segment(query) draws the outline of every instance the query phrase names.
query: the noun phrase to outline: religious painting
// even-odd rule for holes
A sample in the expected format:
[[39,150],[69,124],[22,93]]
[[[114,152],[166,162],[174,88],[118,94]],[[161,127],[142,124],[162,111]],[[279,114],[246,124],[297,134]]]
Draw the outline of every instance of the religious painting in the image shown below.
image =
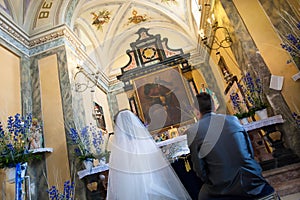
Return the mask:
[[150,17],[147,16],[147,14],[139,15],[138,16],[138,12],[135,10],[132,11],[132,17],[131,15],[128,19],[128,21],[126,25],[128,25],[132,23],[135,24],[139,24],[139,23],[147,21]]
[[135,99],[136,98],[133,97],[129,98],[129,103],[131,111],[138,116],[138,110]]
[[196,96],[198,93],[198,91],[195,83],[193,79],[189,79],[191,80],[188,80],[189,87],[191,92],[193,96]]
[[104,117],[103,109],[100,105],[95,102],[94,103],[94,114],[96,122],[98,128],[102,128],[100,129],[106,130],[106,125]]
[[170,139],[173,138],[177,137],[178,135],[179,137],[178,129],[176,128],[172,128],[168,130],[168,135]]
[[93,17],[92,25],[94,25],[98,28],[96,29],[99,30],[103,31],[103,28],[104,24],[110,23],[109,22],[111,18],[111,12],[105,9],[103,10],[98,12],[98,14],[94,13],[96,12],[91,12],[91,14]]
[[162,130],[167,127],[178,125],[191,119],[190,111],[191,105],[186,91],[186,87],[189,87],[184,84],[183,77],[178,67],[174,67],[154,72],[146,76],[140,77],[134,80],[135,90],[136,88],[138,102],[141,109],[140,117],[148,126],[149,131],[158,131]]

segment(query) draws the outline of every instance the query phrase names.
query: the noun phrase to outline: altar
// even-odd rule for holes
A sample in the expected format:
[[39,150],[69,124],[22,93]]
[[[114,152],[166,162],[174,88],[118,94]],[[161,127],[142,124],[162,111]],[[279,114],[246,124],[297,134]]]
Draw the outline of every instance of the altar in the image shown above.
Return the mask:
[[[268,118],[256,121],[251,122],[243,125],[243,126],[248,133],[251,139],[252,139],[252,143],[257,161],[259,162],[273,159],[272,153],[275,149],[269,152],[268,152],[267,148],[272,148],[270,142],[267,137],[255,131],[266,127],[271,126],[282,123],[285,123],[281,115],[277,115]],[[180,135],[176,137],[163,141],[157,142],[157,146],[161,148],[167,159],[171,162],[173,162],[181,156],[189,154],[189,149],[187,143],[187,135]],[[191,126],[192,125],[188,125],[185,129]],[[269,147],[268,145],[269,142]]]
[[[189,124],[181,127],[175,128],[177,130],[178,136],[162,141],[157,141],[156,143],[170,163],[185,187],[189,193],[193,198],[197,198],[198,193],[201,187],[202,183],[195,173],[192,168],[192,162],[190,158],[190,153],[187,142],[187,135],[184,134],[187,129],[194,124]],[[248,133],[251,139],[255,154],[255,158],[262,166],[264,169],[266,161],[271,162],[275,162],[276,157],[273,156],[274,151],[276,150],[268,140],[266,136],[262,136],[258,130],[271,126],[275,126],[279,124],[284,123],[284,121],[281,115],[277,115],[265,119],[256,121],[243,125],[243,126]],[[80,179],[84,179],[88,186],[96,181],[100,185],[102,190],[92,192],[88,192],[90,197],[95,194],[105,193],[109,174],[109,163],[107,163],[88,169],[83,170],[76,172]],[[170,131],[167,130],[164,132],[159,133],[167,135]],[[267,148],[272,148],[272,152],[268,152]],[[266,147],[268,142],[270,147]],[[155,135],[153,135],[153,136],[155,140]]]

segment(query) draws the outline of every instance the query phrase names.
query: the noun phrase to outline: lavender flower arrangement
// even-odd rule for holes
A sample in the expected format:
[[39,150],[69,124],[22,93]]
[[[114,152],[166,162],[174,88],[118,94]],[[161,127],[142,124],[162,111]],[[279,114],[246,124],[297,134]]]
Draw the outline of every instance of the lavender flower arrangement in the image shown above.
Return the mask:
[[235,113],[234,115],[239,119],[245,118],[250,116],[248,112],[247,112],[245,101],[241,100],[239,97],[238,93],[232,92],[230,95],[231,102],[232,102]]
[[71,200],[75,199],[75,195],[74,190],[75,190],[74,185],[74,183],[70,181],[65,181],[64,184],[64,189],[62,193],[59,192],[56,186],[53,186],[49,189],[47,191],[51,200]]
[[279,32],[279,34],[283,40],[283,43],[281,43],[281,47],[285,50],[291,55],[292,59],[288,60],[287,63],[291,63],[294,59],[295,64],[300,68],[300,22],[297,22],[289,13],[285,12],[281,14],[282,22],[283,27],[282,30],[284,33]]
[[28,114],[21,116],[20,114],[16,114],[14,117],[8,116],[7,125],[5,129],[0,121],[0,168],[15,167],[17,163],[22,163],[27,162],[36,158],[40,158],[39,155],[34,154],[28,150],[29,144],[28,136],[30,132],[30,130],[32,123],[32,115]]
[[103,134],[102,136],[102,131],[100,129],[96,129],[96,127],[94,126],[90,126],[89,128],[89,132],[93,133],[92,134],[92,143],[95,150],[95,152],[98,156],[99,155],[102,153],[101,145],[104,143]]
[[99,156],[102,152],[102,145],[104,140],[103,138],[102,131],[94,126],[90,125],[91,126],[86,126],[84,127],[79,131],[73,128],[70,129],[69,136],[71,137],[72,143],[72,144],[76,146],[74,150],[75,152],[76,157],[77,157],[82,161],[87,159],[88,158],[95,158]]
[[254,80],[249,72],[247,72],[243,78],[242,80],[244,84],[244,86],[240,84],[239,83],[239,88],[241,89],[244,94],[248,104],[249,108],[249,109],[251,112],[252,113],[258,110],[263,110],[261,109],[267,108],[267,104],[263,102],[263,93],[262,84],[260,78],[258,77]]
[[300,115],[299,115],[296,113],[294,111],[292,115],[293,117],[296,121],[296,123],[298,126],[299,129],[300,127]]

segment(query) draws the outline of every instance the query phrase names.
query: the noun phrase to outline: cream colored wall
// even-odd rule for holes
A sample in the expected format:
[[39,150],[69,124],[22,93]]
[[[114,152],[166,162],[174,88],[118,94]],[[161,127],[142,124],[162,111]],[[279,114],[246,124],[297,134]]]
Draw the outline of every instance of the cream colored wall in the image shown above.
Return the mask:
[[44,138],[45,146],[53,148],[53,153],[46,155],[46,160],[47,176],[49,185],[57,185],[62,192],[64,181],[70,180],[70,173],[66,140],[61,97],[59,80],[58,71],[57,58],[56,54],[50,56],[43,58],[38,61],[39,70],[40,74],[41,98],[42,106],[42,113],[44,125]]
[[[17,113],[21,113],[21,94],[20,71],[20,58],[0,45],[0,91],[0,120],[2,124],[6,127],[7,121],[7,117],[13,116]],[[6,199],[14,199],[14,184],[10,184],[7,182],[4,184],[6,185],[5,189]],[[5,175],[4,170],[1,170],[0,175],[0,197],[2,197],[3,189],[2,191],[3,186],[3,182],[5,179]]]
[[[97,102],[103,109],[106,126],[108,132],[112,132],[113,130],[109,106],[106,93],[96,86],[93,87],[94,92],[91,92],[91,88],[86,90],[83,92],[77,92],[75,91],[74,82],[74,77],[76,72],[78,72],[78,69],[76,68],[78,64],[79,57],[73,52],[74,51],[67,46],[66,45],[67,59],[69,73],[69,77],[72,89],[72,95],[79,95],[82,99],[82,105],[84,108],[86,125],[90,124],[96,125],[96,121],[93,116],[93,111],[94,107],[93,105],[93,101]],[[86,82],[86,77],[81,75],[77,76],[76,75],[76,79],[79,83],[83,83]],[[90,86],[94,85],[90,81]],[[76,101],[77,97],[72,99]],[[79,127],[77,128],[81,128],[83,127]]]
[[299,96],[300,86],[299,80],[298,82],[293,81],[291,77],[300,71],[297,68],[293,63],[287,65],[286,62],[290,58],[287,52],[282,49],[280,45],[281,41],[270,22],[264,11],[260,5],[258,1],[254,1],[234,0],[234,3],[245,23],[247,28],[251,35],[258,48],[260,53],[267,65],[273,75],[282,76],[284,77],[284,82],[282,92],[281,90],[283,96],[291,111],[296,111],[298,114],[300,110],[300,100]]
[[5,124],[8,116],[13,116],[17,113],[21,113],[21,94],[20,71],[20,58],[6,49],[0,46],[0,60],[1,64],[0,69],[0,106],[1,109],[0,114],[0,121]]
[[126,93],[119,93],[121,94],[117,94],[116,96],[119,110],[126,109],[130,109],[130,107],[127,95]]
[[[221,90],[225,90],[225,88],[227,85],[222,74],[222,72],[218,64],[221,55],[224,59],[225,63],[227,66],[229,70],[233,75],[237,76],[237,77],[239,81],[241,77],[244,72],[241,72],[241,71],[236,60],[234,55],[230,48],[219,48],[219,49],[211,51],[211,58],[214,63],[214,68],[218,70],[215,73],[217,78],[223,81],[222,82],[218,82],[219,87],[220,86]],[[226,13],[221,4],[218,0],[215,4],[215,14],[216,20],[218,23],[218,27],[224,27],[228,29],[229,27],[226,26],[226,24],[230,24],[229,20]],[[215,37],[216,37],[218,41],[223,40],[225,37],[224,31],[222,29],[218,29],[215,33]],[[218,47],[214,44],[214,48]],[[219,52],[218,56],[217,52]]]
[[206,82],[203,77],[200,71],[201,70],[196,69],[198,70],[193,70],[192,72],[192,76],[196,86],[198,93],[201,87],[201,83],[206,83]]

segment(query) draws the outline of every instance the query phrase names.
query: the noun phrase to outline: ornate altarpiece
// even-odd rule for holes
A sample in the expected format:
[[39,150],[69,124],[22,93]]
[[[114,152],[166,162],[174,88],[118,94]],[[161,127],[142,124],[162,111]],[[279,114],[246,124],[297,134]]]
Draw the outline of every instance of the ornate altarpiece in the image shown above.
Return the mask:
[[148,129],[153,133],[161,132],[174,127],[178,127],[183,124],[187,124],[193,120],[191,109],[192,96],[195,96],[190,92],[196,88],[191,89],[190,78],[191,67],[188,62],[190,54],[185,54],[182,49],[172,49],[167,46],[168,38],[161,39],[161,34],[152,35],[148,33],[149,29],[141,28],[137,33],[139,37],[136,41],[130,44],[131,49],[126,52],[130,59],[128,64],[121,68],[122,75],[116,77],[124,83],[124,89],[127,93],[131,110],[140,117],[143,122],[149,126]]

